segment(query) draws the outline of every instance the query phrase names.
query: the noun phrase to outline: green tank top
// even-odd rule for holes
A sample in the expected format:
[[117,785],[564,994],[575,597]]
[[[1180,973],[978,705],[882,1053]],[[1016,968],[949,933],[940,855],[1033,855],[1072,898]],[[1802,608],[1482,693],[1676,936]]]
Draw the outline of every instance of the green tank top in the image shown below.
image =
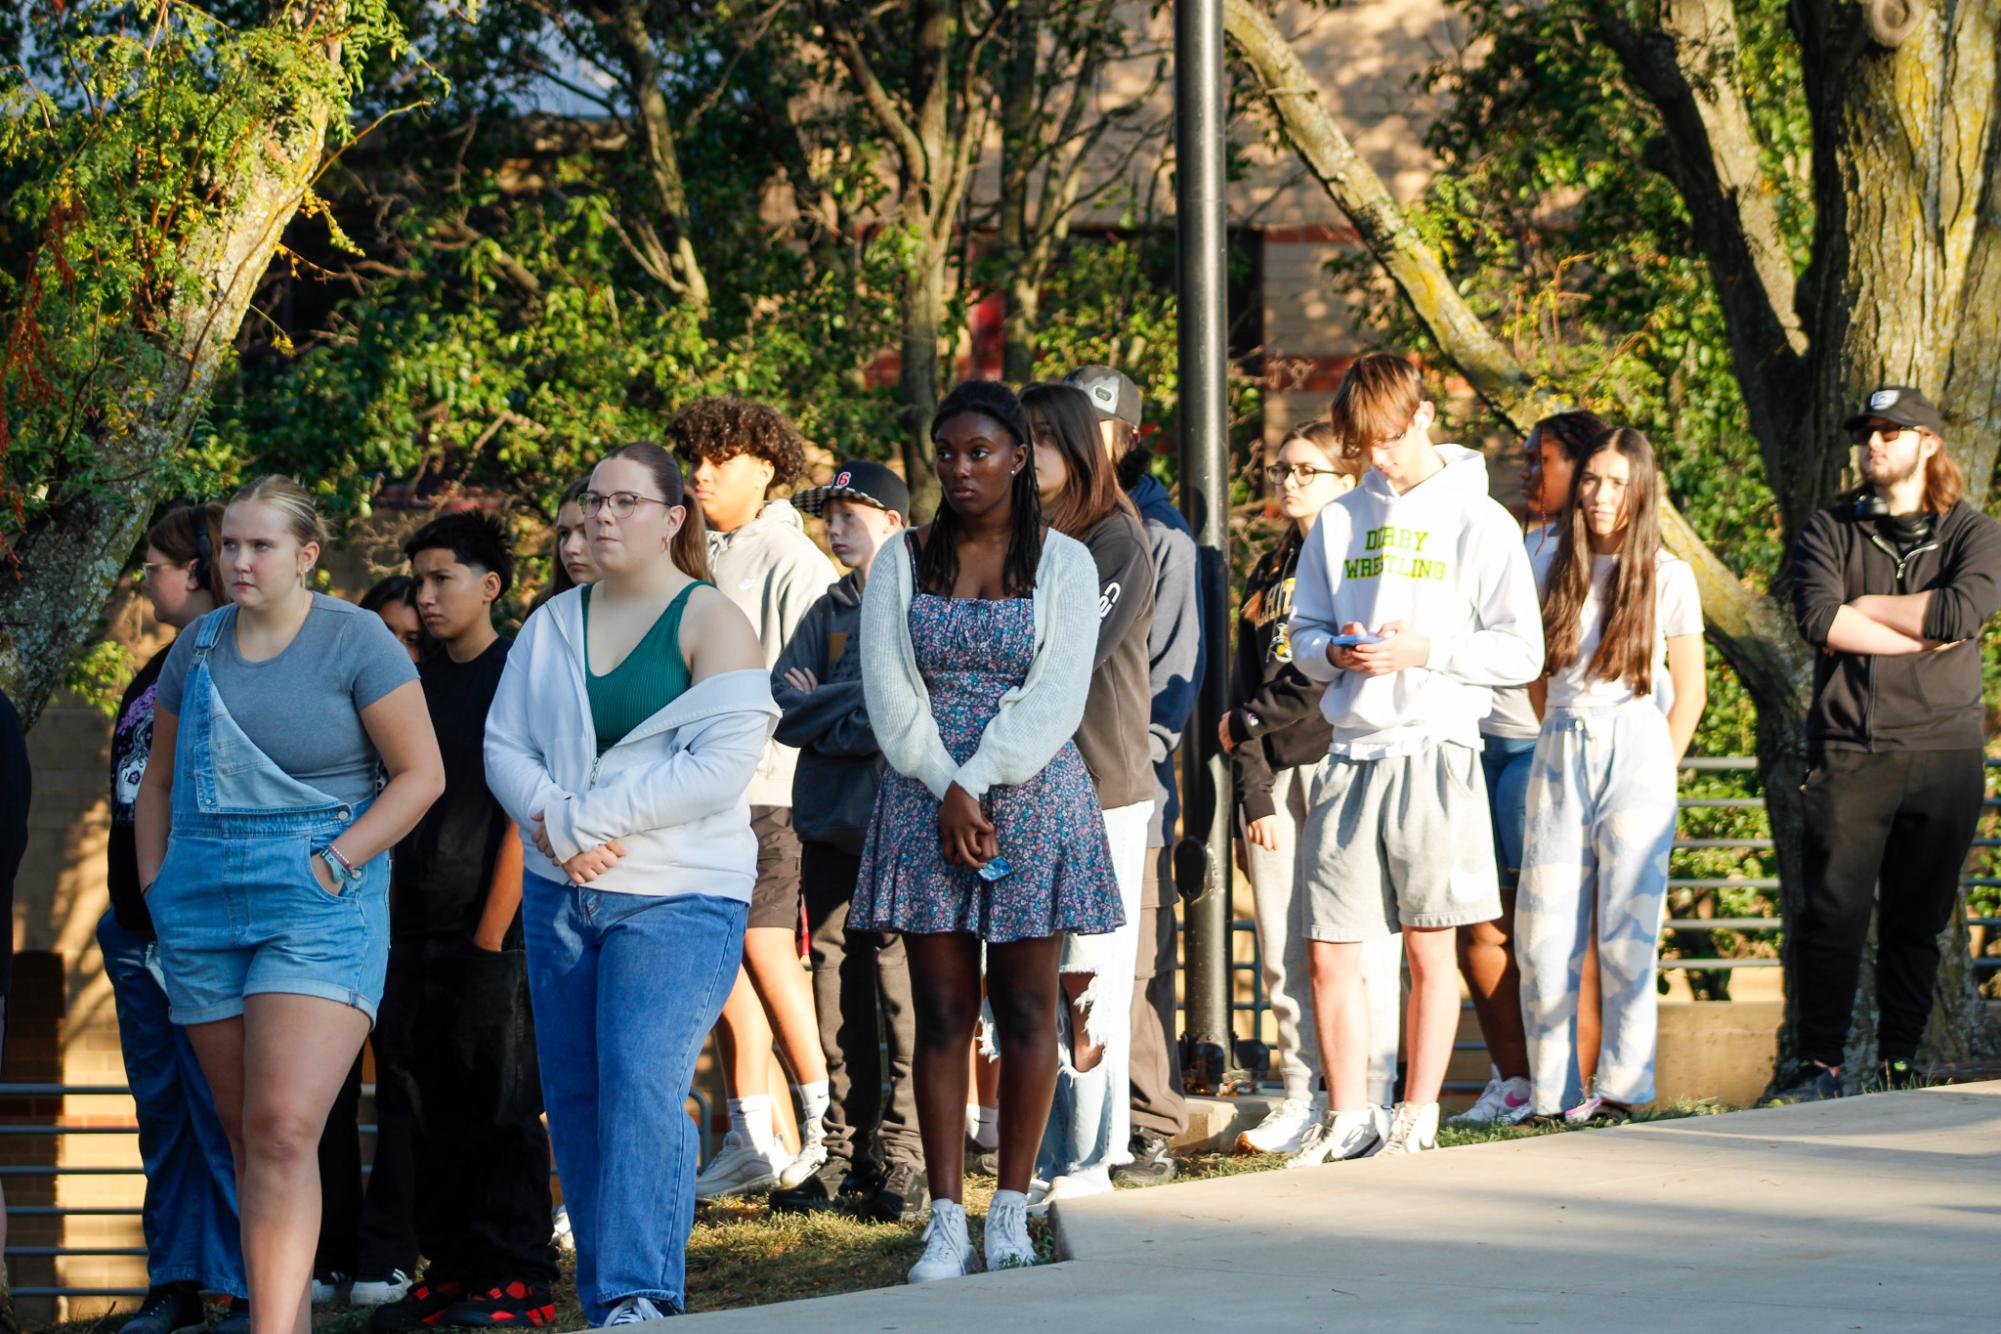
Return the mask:
[[592,586],[584,586],[582,599],[587,693],[599,755],[611,748],[647,719],[677,699],[690,685],[690,672],[679,646],[679,628],[687,599],[700,581],[695,581],[674,598],[635,647],[613,670],[598,676],[590,668],[588,640]]

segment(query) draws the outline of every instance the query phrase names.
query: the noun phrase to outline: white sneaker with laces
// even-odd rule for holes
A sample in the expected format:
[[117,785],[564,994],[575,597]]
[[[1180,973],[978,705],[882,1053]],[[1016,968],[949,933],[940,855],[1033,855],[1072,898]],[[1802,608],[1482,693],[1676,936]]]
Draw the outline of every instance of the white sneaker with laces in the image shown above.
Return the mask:
[[814,1142],[803,1145],[801,1151],[779,1175],[779,1187],[787,1190],[795,1188],[803,1183],[823,1166],[828,1161],[828,1153],[823,1143]]
[[316,1276],[311,1280],[309,1299],[312,1306],[336,1305],[343,1300],[343,1293],[348,1286],[349,1280],[345,1274],[335,1271],[328,1274],[325,1279]]
[[644,1297],[629,1297],[615,1304],[608,1315],[603,1327],[610,1327],[635,1324],[665,1318],[664,1314],[652,1300]]
[[1308,1129],[1298,1149],[1283,1165],[1289,1169],[1315,1166],[1323,1163],[1368,1157],[1377,1152],[1384,1141],[1376,1108],[1348,1112],[1328,1112]]
[[962,1206],[955,1201],[934,1199],[930,1206],[930,1218],[923,1233],[926,1244],[924,1254],[908,1273],[908,1282],[915,1284],[968,1276],[972,1271],[972,1253],[966,1217]]
[[1234,1151],[1241,1154],[1262,1153],[1294,1154],[1300,1149],[1307,1135],[1324,1116],[1326,1108],[1324,1097],[1308,1099],[1287,1098],[1273,1105],[1258,1125],[1239,1134],[1234,1145]]
[[393,1269],[385,1279],[357,1279],[351,1286],[348,1300],[352,1307],[376,1307],[399,1301],[407,1295],[412,1283],[410,1276],[401,1269]]
[[990,1272],[1013,1268],[1029,1267],[1037,1264],[1037,1257],[1027,1229],[1027,1199],[1023,1193],[1001,1190],[995,1193],[986,1218],[983,1237],[986,1269]]
[[1504,1079],[1495,1075],[1472,1107],[1449,1119],[1454,1125],[1509,1126],[1517,1124],[1531,1114],[1533,1106],[1529,1081],[1519,1077]]
[[1383,1156],[1397,1156],[1432,1150],[1437,1147],[1436,1137],[1439,1120],[1439,1108],[1436,1102],[1421,1105],[1405,1102],[1398,1104],[1381,1151]]
[[725,1135],[723,1147],[695,1178],[697,1199],[711,1199],[768,1191],[779,1184],[780,1176],[788,1164],[781,1151],[761,1152],[737,1132],[731,1131]]

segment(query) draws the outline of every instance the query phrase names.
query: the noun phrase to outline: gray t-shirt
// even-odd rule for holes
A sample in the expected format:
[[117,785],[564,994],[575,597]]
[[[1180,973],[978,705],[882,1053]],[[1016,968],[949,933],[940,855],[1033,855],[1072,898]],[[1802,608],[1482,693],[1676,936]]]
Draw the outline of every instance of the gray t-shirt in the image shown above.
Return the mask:
[[[375,793],[379,757],[359,719],[359,712],[418,675],[406,651],[378,615],[337,599],[314,593],[313,606],[292,642],[279,655],[261,662],[246,662],[237,649],[231,608],[209,614],[229,618],[208,661],[217,688],[231,716],[255,745],[286,773],[342,802],[361,802]],[[157,687],[157,707],[180,715],[185,684],[202,624],[197,622],[178,637],[165,663]]]

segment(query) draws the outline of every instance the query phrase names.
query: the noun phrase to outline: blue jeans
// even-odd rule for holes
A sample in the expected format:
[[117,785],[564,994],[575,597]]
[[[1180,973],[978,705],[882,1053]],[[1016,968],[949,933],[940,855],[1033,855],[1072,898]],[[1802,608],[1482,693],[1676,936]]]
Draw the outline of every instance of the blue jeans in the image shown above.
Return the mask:
[[147,1179],[142,1216],[150,1283],[155,1286],[192,1281],[208,1292],[247,1297],[231,1150],[204,1076],[183,1030],[171,1023],[155,942],[121,927],[111,911],[98,924],[97,937],[114,996],[127,1081],[136,1106],[140,1150]]
[[1527,789],[1536,739],[1483,736],[1482,762],[1490,806],[1497,864],[1504,887],[1512,889],[1518,881],[1524,853]]
[[743,902],[704,895],[651,896],[595,891],[530,875],[524,875],[523,924],[541,1081],[558,1171],[576,1243],[578,1291],[589,1323],[601,1326],[613,1305],[631,1296],[679,1311],[684,1302],[685,1247],[693,1222],[698,1133],[685,1108],[696,1061],[736,979],[748,910]]

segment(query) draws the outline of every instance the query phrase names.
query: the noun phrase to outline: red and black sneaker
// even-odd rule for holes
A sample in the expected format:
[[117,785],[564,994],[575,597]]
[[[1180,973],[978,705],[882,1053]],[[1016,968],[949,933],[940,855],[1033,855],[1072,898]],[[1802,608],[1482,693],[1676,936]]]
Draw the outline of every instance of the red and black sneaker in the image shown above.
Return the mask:
[[551,1289],[545,1285],[513,1279],[480,1292],[470,1292],[426,1323],[438,1326],[485,1328],[526,1326],[541,1327],[555,1322],[556,1310]]
[[371,1315],[370,1328],[378,1334],[402,1334],[423,1329],[437,1322],[439,1316],[467,1295],[464,1286],[456,1281],[427,1274],[424,1279],[414,1284],[402,1299],[376,1307]]

